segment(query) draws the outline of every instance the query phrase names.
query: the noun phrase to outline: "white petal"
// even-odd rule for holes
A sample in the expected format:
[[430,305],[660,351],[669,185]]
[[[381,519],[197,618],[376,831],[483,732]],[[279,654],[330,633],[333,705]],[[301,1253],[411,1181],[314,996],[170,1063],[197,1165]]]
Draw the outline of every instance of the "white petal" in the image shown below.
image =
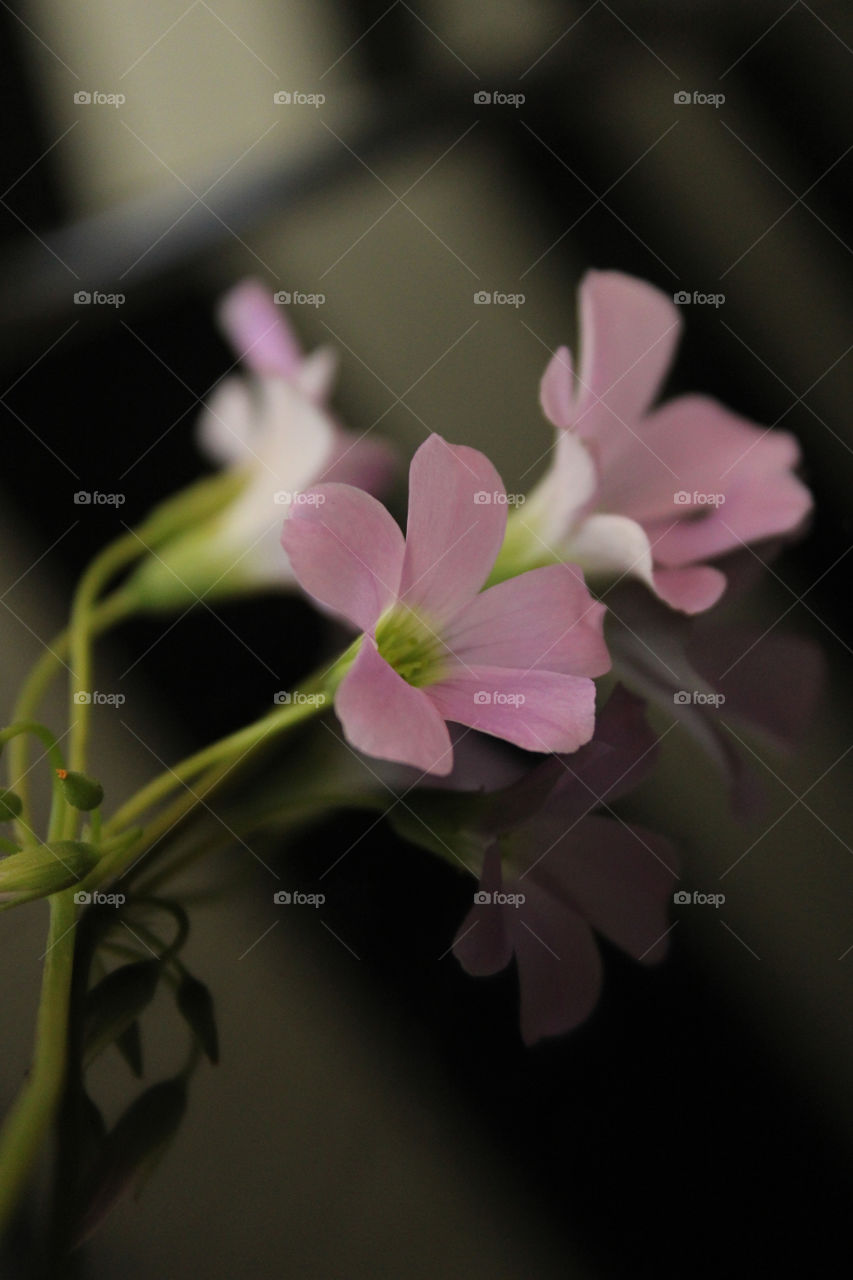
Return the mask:
[[593,514],[583,521],[564,546],[563,558],[580,566],[587,577],[621,576],[627,574],[637,577],[653,587],[653,573],[652,552],[647,535],[638,523],[625,516],[601,514]]
[[549,469],[514,514],[514,522],[527,529],[539,545],[532,548],[537,556],[547,548],[556,550],[576,524],[586,506],[597,490],[598,480],[595,463],[589,449],[575,432],[559,430],[557,435]]

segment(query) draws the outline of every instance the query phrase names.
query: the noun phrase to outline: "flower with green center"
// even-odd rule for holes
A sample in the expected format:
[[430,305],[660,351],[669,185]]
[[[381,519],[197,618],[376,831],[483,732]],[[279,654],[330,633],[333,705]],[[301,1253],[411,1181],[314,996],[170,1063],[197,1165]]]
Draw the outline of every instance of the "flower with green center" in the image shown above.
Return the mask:
[[357,654],[335,693],[335,708],[349,743],[365,753],[443,775],[452,768],[453,752],[446,721],[458,722],[536,752],[573,752],[590,738],[594,729],[595,677],[610,668],[602,633],[604,607],[592,600],[576,567],[561,564],[534,570],[482,592],[502,544],[506,523],[506,496],[500,477],[482,453],[431,436],[414,455],[410,472],[410,499],[406,538],[383,506],[363,491],[339,483],[314,487],[285,523],[282,541],[297,579],[311,596],[365,632]]
[[434,629],[412,609],[398,604],[383,614],[376,626],[375,637],[377,649],[381,657],[412,687],[419,688],[435,683],[452,664],[446,661],[446,647]]

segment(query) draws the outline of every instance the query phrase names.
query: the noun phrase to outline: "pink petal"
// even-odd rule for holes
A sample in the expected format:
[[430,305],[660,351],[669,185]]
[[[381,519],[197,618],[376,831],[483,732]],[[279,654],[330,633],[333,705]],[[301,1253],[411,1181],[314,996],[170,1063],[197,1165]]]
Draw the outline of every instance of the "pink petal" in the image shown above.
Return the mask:
[[595,440],[599,462],[605,468],[616,456],[633,449],[635,424],[653,402],[669,367],[680,335],[681,317],[670,297],[647,283],[616,272],[588,272],[580,286],[581,362],[575,420],[576,428],[584,438]]
[[573,752],[593,737],[595,715],[595,687],[591,679],[546,671],[521,671],[498,667],[478,666],[469,672],[459,669],[450,677],[428,688],[428,696],[445,719],[463,724],[537,752]]
[[697,560],[711,558],[752,543],[796,529],[812,507],[812,498],[808,489],[790,472],[771,474],[742,475],[727,487],[726,501],[696,520],[683,520],[664,534],[655,545],[655,558],[662,564],[675,567]]
[[[465,971],[473,976],[488,976],[505,968],[512,958],[512,946],[505,920],[505,912],[499,904],[477,902],[475,897],[474,904],[458,929],[452,948],[454,955]],[[478,890],[491,894],[502,889],[502,875],[498,846],[494,844],[487,849]]]
[[532,879],[573,907],[599,932],[633,957],[653,964],[663,958],[666,946],[659,941],[668,929],[673,889],[678,877],[673,850],[665,839],[638,827],[628,827],[612,818],[593,815],[582,820],[558,843],[553,846],[521,882],[525,886]]
[[525,893],[527,901],[520,907],[506,907],[505,913],[517,960],[520,992],[522,1039],[529,1046],[543,1037],[563,1034],[581,1024],[593,1010],[599,998],[602,982],[602,966],[598,948],[590,928],[575,912],[527,877],[507,885],[507,891]]
[[545,670],[581,676],[598,676],[609,670],[610,660],[603,637],[604,606],[592,600],[579,570],[573,565],[555,565],[529,571],[495,586],[474,597],[451,620],[442,634],[447,646],[463,665]]
[[239,358],[253,371],[291,377],[297,369],[302,359],[301,350],[280,307],[276,305],[269,290],[258,281],[249,279],[235,286],[221,299],[218,308],[218,317],[221,328]]
[[497,471],[483,454],[469,447],[449,445],[442,437],[434,434],[416,451],[410,469],[408,525],[400,595],[409,605],[420,609],[436,623],[446,619],[478,592],[491,571],[502,542],[506,525],[505,489]]
[[658,597],[668,605],[689,614],[702,612],[716,603],[725,590],[726,584],[725,575],[717,569],[709,566],[696,566],[678,569],[656,569],[653,576],[654,589]]
[[567,346],[560,346],[549,362],[540,384],[540,401],[544,414],[553,425],[562,429],[568,428],[572,425],[574,395],[571,354]]
[[347,739],[352,746],[368,755],[413,766],[427,773],[447,775],[453,766],[453,753],[448,731],[443,719],[423,690],[414,688],[401,678],[379,654],[371,637],[366,636],[352,667],[338,689],[335,699],[335,708]]
[[371,631],[380,615],[396,596],[404,553],[403,534],[393,519],[377,499],[349,485],[329,484],[316,487],[301,495],[301,502],[291,505],[282,533],[282,543],[297,579],[307,593],[363,630]]
[[[798,524],[812,503],[808,491],[792,473],[800,457],[797,442],[789,433],[763,428],[737,416],[708,396],[681,396],[658,409],[637,427],[637,446],[613,463],[603,478],[598,499],[599,509],[625,512],[650,529],[659,521],[663,533],[675,519],[680,522],[656,544],[655,559],[670,565],[682,564],[716,555],[737,545],[738,537],[745,542],[786,532]],[[718,494],[725,500],[717,505],[706,500]]]

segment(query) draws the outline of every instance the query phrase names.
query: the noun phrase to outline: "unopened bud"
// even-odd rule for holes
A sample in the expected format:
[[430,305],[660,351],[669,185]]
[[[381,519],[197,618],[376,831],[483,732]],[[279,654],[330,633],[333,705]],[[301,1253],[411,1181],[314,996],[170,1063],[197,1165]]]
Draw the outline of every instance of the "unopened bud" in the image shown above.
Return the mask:
[[72,807],[82,811],[89,811],[100,806],[104,797],[103,787],[98,782],[79,772],[60,769],[56,772],[62,784],[65,798]]
[[93,845],[77,841],[57,841],[27,848],[0,861],[0,899],[21,902],[52,895],[76,884],[86,876],[98,862],[99,854]]

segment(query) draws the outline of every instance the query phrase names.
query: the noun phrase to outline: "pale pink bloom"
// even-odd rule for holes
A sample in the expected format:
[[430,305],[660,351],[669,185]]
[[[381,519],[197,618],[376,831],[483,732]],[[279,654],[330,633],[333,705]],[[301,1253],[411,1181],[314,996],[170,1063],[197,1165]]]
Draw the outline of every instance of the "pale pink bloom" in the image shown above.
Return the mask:
[[461,723],[536,752],[573,752],[593,735],[595,689],[592,678],[609,669],[609,659],[602,636],[604,608],[590,598],[580,573],[571,565],[551,565],[481,592],[501,547],[506,525],[506,494],[499,476],[484,454],[432,435],[417,451],[411,464],[407,537],[382,505],[363,491],[339,483],[311,488],[286,521],[281,539],[303,590],[366,633],[337,691],[334,705],[349,743],[366,754],[411,765],[429,773],[445,775],[452,769],[453,751],[446,721]]
[[211,397],[198,424],[198,439],[206,454],[223,466],[245,470],[246,485],[224,514],[213,535],[218,549],[239,559],[240,574],[254,585],[290,585],[294,579],[279,543],[280,526],[300,491],[319,481],[338,481],[380,491],[391,475],[391,454],[384,444],[367,436],[360,438],[340,426],[326,405],[336,373],[336,353],[326,346],[304,356],[287,319],[285,307],[275,304],[271,290],[250,279],[232,288],[219,303],[219,324],[250,376],[226,377]]
[[[560,1035],[580,1025],[594,1009],[601,991],[603,970],[595,934],[600,934],[644,965],[658,963],[667,951],[668,907],[678,878],[674,851],[665,839],[638,826],[627,824],[597,811],[637,785],[650,771],[655,758],[655,740],[643,715],[643,703],[618,685],[600,716],[594,739],[570,759],[545,762],[504,793],[497,793],[494,818],[484,806],[480,834],[487,842],[480,881],[473,906],[458,929],[452,952],[469,974],[480,977],[500,972],[515,956],[518,972],[522,1038],[529,1046],[545,1036]],[[557,780],[542,802],[542,782],[550,774]]]
[[722,571],[706,562],[737,547],[794,530],[812,506],[810,492],[793,473],[800,453],[793,435],[756,426],[705,395],[684,395],[652,408],[671,362],[681,329],[681,313],[670,297],[644,282],[616,272],[588,272],[580,287],[581,367],[574,378],[570,350],[561,346],[549,363],[541,384],[541,404],[558,433],[551,467],[524,504],[512,517],[507,563],[518,572],[518,547],[531,563],[545,563],[552,554],[581,565],[589,577],[638,576],[667,604],[691,614],[714,605],[727,584]]

